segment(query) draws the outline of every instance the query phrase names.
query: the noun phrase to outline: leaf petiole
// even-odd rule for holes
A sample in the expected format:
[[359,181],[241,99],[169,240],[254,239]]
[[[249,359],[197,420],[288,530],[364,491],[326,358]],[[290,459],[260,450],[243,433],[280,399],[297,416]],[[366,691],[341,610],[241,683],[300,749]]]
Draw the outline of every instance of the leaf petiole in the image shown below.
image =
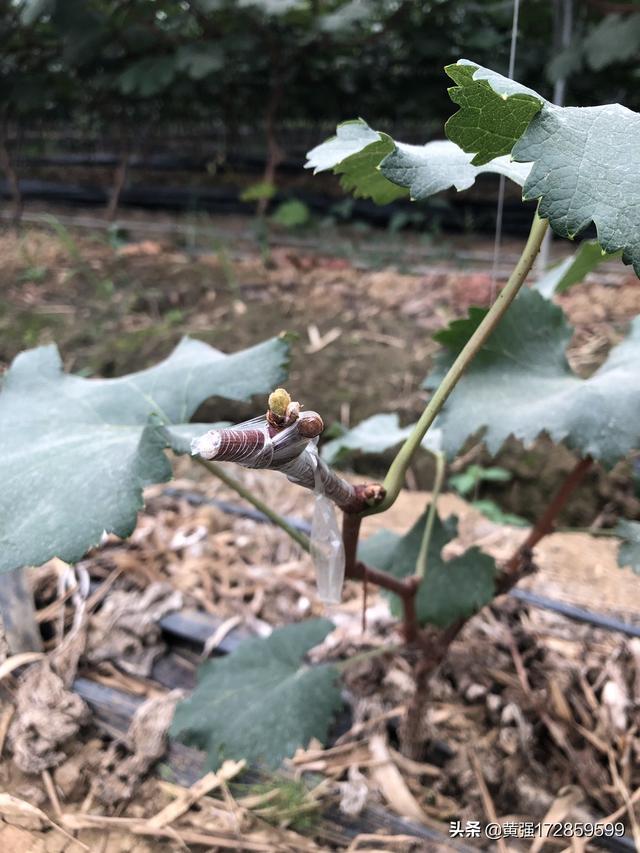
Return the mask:
[[527,242],[519,259],[507,283],[498,296],[495,302],[458,356],[435,392],[413,430],[399,450],[388,471],[383,485],[386,491],[386,496],[382,502],[366,511],[363,515],[370,515],[384,511],[393,505],[404,483],[406,472],[413,457],[420,446],[428,430],[468,366],[476,356],[499,323],[520,289],[533,265],[548,227],[548,221],[541,218],[536,212]]
[[437,512],[437,504],[439,495],[443,485],[446,463],[445,455],[441,452],[434,452],[433,455],[435,460],[436,468],[431,500],[428,514],[417,560],[415,573],[417,577],[424,579],[427,570],[429,549],[435,517]]
[[310,547],[309,538],[303,533],[292,526],[278,513],[242,485],[240,481],[229,475],[220,464],[207,460],[195,455],[193,459],[251,504],[285,532],[305,551],[309,553]]

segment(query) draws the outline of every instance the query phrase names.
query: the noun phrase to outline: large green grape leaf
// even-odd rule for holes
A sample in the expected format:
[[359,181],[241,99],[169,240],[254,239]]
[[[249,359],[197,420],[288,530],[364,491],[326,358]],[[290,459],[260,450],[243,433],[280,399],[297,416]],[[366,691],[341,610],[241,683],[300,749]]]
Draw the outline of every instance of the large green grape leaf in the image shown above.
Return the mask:
[[[285,338],[278,338],[228,356],[202,342],[185,337],[167,359],[146,370],[113,379],[88,379],[64,373],[57,347],[47,346],[19,354],[5,375],[0,396],[0,527],[0,571],[41,563],[54,556],[76,562],[107,531],[126,537],[134,528],[144,486],[169,479],[172,471],[162,449],[172,443],[182,453],[193,429],[184,425],[203,401],[214,395],[238,400],[270,390],[286,377],[289,345]],[[169,434],[172,423],[178,425],[175,434]]]
[[[516,161],[533,164],[523,189],[523,200],[539,199],[539,213],[559,235],[572,239],[593,221],[601,248],[609,255],[623,249],[622,261],[634,266],[636,273],[640,274],[640,115],[618,104],[584,108],[558,107],[531,90],[466,60],[446,69],[461,84],[450,91],[459,104],[464,93],[461,109],[448,121],[445,129],[450,139],[466,151],[475,154],[473,162],[482,163],[509,150]],[[510,105],[523,99],[540,104],[527,123],[524,112],[516,122]],[[500,146],[494,137],[503,137],[504,145]]]
[[542,100],[537,93],[509,79],[463,60],[456,64],[446,66],[445,71],[457,85],[448,89],[451,100],[460,106],[460,110],[451,117],[445,125],[446,135],[464,150],[475,154],[471,162],[475,165],[483,165],[502,155],[509,155],[515,143],[522,135],[533,118],[542,109]]
[[[331,465],[343,463],[356,453],[375,454],[382,453],[398,445],[406,439],[411,432],[414,425],[400,427],[397,413],[385,413],[372,416],[351,429],[345,431],[338,437],[324,444],[322,451],[323,458]],[[425,449],[438,452],[441,442],[441,436],[437,426],[430,429],[422,444]]]
[[[589,378],[583,379],[572,371],[565,354],[572,332],[560,308],[533,290],[525,289],[519,295],[457,385],[439,417],[445,451],[454,456],[469,437],[484,428],[484,440],[491,453],[496,453],[511,434],[525,443],[532,443],[543,430],[556,442],[563,442],[583,455],[589,454],[610,466],[640,443],[640,317],[633,322],[629,336],[612,350],[604,364]],[[444,347],[435,370],[427,380],[426,387],[432,388],[478,326],[486,312],[472,307],[468,318],[455,321],[435,337]]]
[[483,166],[472,165],[472,157],[451,141],[441,140],[430,142],[422,147],[396,142],[387,135],[373,130],[361,119],[339,124],[335,136],[310,151],[305,168],[314,168],[314,173],[330,169],[341,176],[341,186],[358,197],[370,198],[378,204],[385,204],[409,193],[413,200],[421,200],[454,186],[459,191],[471,187],[479,173],[490,172],[504,175],[522,186],[530,170],[530,165],[515,163],[505,156]]
[[618,564],[622,567],[631,567],[634,573],[640,574],[640,523],[620,519],[613,531],[621,540],[620,546],[618,552]]
[[555,232],[571,239],[585,229],[591,222],[595,224],[599,243],[604,251],[611,254],[623,249],[622,260],[633,267],[640,277],[640,115],[618,104],[587,108],[558,108],[547,104],[512,150],[514,159],[534,164],[523,190],[523,199],[540,199],[538,215],[548,219]]
[[[447,561],[442,558],[442,550],[446,544],[457,536],[457,520],[449,517],[443,524],[436,513],[429,546],[428,561],[426,573],[416,597],[416,613],[420,625],[432,624],[443,628],[459,619],[468,617],[492,600],[495,592],[495,580],[496,568],[494,559],[474,547],[457,557]],[[358,557],[367,564],[388,572],[397,577],[406,577],[414,574],[424,532],[429,507],[404,537],[383,529],[361,543],[358,552]],[[401,604],[397,596],[390,594],[392,611],[398,618],[402,613]]]
[[309,650],[320,643],[333,628],[332,623],[324,619],[317,619],[275,629],[269,637],[245,639],[231,655],[208,661],[199,668],[199,684],[191,697],[178,705],[171,729],[171,735],[185,743],[207,750],[209,767],[216,769],[224,759],[243,759],[273,767],[315,737],[324,743],[332,718],[342,705],[336,667],[328,664],[309,666],[302,661]]
[[535,289],[546,298],[550,298],[556,293],[561,293],[569,289],[572,285],[583,281],[586,276],[604,261],[610,260],[621,257],[621,252],[611,255],[604,253],[597,241],[587,240],[582,242],[577,251],[571,256],[567,258],[545,273],[535,284]]

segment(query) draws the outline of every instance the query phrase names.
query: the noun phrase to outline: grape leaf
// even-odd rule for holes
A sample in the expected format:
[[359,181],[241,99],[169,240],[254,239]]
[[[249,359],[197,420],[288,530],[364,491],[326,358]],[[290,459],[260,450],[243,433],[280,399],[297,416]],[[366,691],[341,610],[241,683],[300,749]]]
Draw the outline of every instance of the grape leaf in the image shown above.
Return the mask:
[[278,225],[287,228],[294,228],[301,227],[309,223],[311,215],[309,207],[303,202],[297,199],[291,199],[281,203],[270,217],[271,221]]
[[502,174],[522,186],[530,170],[530,165],[514,163],[507,157],[499,158],[485,166],[478,167],[471,164],[473,158],[452,142],[445,140],[432,141],[423,146],[408,145],[396,142],[387,135],[373,130],[361,119],[339,124],[335,136],[310,151],[305,168],[314,168],[314,173],[330,169],[342,175],[341,184],[346,191],[350,191],[357,197],[370,198],[379,204],[384,204],[406,195],[409,188],[412,200],[420,200],[453,186],[460,191],[472,186],[478,174],[485,172]]
[[[413,425],[400,428],[398,415],[394,413],[387,413],[372,416],[338,437],[324,444],[322,451],[323,458],[331,465],[343,463],[355,453],[379,454],[396,446],[405,440],[413,429]],[[426,449],[436,451],[440,449],[441,439],[440,430],[432,426],[421,445]]]
[[631,567],[634,573],[640,574],[640,523],[623,520],[619,520],[613,532],[622,539],[618,552],[618,563],[620,567]]
[[[525,289],[520,294],[459,382],[439,417],[445,451],[454,456],[468,438],[484,428],[484,440],[490,452],[495,454],[510,435],[530,444],[545,430],[555,442],[563,442],[583,455],[589,454],[609,466],[638,446],[640,439],[640,373],[637,366],[640,358],[640,317],[633,322],[629,336],[612,350],[604,364],[589,378],[583,379],[572,371],[564,354],[572,333],[560,308],[533,290]],[[424,384],[431,389],[478,326],[486,312],[472,307],[468,318],[455,321],[434,337],[445,347],[436,368]]]
[[624,15],[607,15],[586,37],[583,44],[584,51],[588,65],[592,70],[599,71],[614,63],[636,59],[640,45],[640,14]]
[[497,503],[489,499],[480,499],[471,501],[471,506],[478,510],[487,518],[494,523],[502,525],[509,525],[517,527],[527,527],[531,524],[524,518],[515,514],[503,511]]
[[635,273],[640,276],[640,146],[640,115],[622,106],[615,104],[600,107],[580,108],[560,108],[547,105],[532,123],[512,151],[517,161],[534,163],[523,189],[524,200],[539,199],[539,216],[548,219],[555,233],[572,239],[594,221],[599,242],[605,252],[612,254],[622,249],[622,262],[634,265]]
[[366,538],[359,539],[357,554],[359,560],[368,565],[387,572],[393,558],[393,554],[401,539],[401,535],[384,527]]
[[302,662],[306,653],[321,642],[334,626],[327,619],[316,619],[275,629],[267,639],[253,638],[245,640],[229,656],[205,662],[199,669],[198,685],[192,696],[178,705],[170,734],[184,743],[206,749],[209,767],[216,769],[224,759],[244,759],[273,767],[315,738],[325,742],[331,720],[342,704],[338,684],[338,669],[332,665],[307,666]]
[[212,42],[203,42],[199,44],[186,44],[178,48],[175,57],[175,63],[178,70],[187,73],[193,80],[201,80],[211,73],[220,71],[224,66],[224,54],[219,44]]
[[[445,545],[457,536],[457,519],[449,518],[443,524],[436,513],[429,546],[428,563],[426,574],[416,596],[416,612],[419,623],[446,627],[459,619],[468,617],[492,600],[494,595],[496,566],[492,558],[473,546],[460,556],[448,561],[443,560],[441,552]],[[385,530],[380,531],[362,542],[358,551],[359,560],[399,577],[414,575],[428,512],[428,508],[404,537]],[[401,603],[397,596],[390,594],[392,613],[399,618],[402,614]]]
[[371,129],[363,119],[356,119],[343,122],[337,126],[335,135],[312,149],[307,154],[307,161],[304,168],[314,168],[314,174],[331,169],[371,145],[381,141],[381,134]]
[[[483,163],[508,149],[517,162],[533,164],[523,189],[523,200],[539,199],[539,216],[548,219],[553,230],[561,236],[572,239],[593,221],[601,248],[610,255],[623,249],[622,261],[633,266],[640,277],[640,161],[640,115],[618,104],[584,108],[555,106],[531,90],[466,60],[446,69],[462,84],[451,90],[452,97],[461,99],[460,89],[466,94],[462,108],[446,124],[448,137],[466,151],[475,154],[473,162]],[[526,97],[540,105],[527,124],[523,113],[515,122],[511,102]],[[505,139],[502,148],[496,141],[497,134]],[[494,92],[493,96],[487,95],[487,87]]]
[[474,184],[478,173],[494,173],[503,175],[521,186],[524,184],[531,168],[530,164],[515,163],[508,157],[498,157],[486,165],[473,165],[471,156],[449,141],[434,141],[422,146],[409,145],[397,143],[395,149],[382,162],[380,168],[383,175],[391,181],[401,186],[409,188],[412,200],[421,200],[454,186],[458,191],[466,190]]
[[449,477],[449,485],[453,487],[460,495],[465,496],[478,487],[481,482],[509,482],[512,478],[512,473],[503,468],[497,467],[489,467],[485,468],[476,464],[472,464],[459,474],[455,474]]
[[274,16],[283,15],[301,8],[303,5],[300,0],[239,0],[238,5],[241,7],[257,7],[267,15]]
[[166,89],[172,82],[175,76],[177,66],[173,56],[154,56],[143,58],[132,64],[119,76],[118,81],[119,88],[124,95],[132,95],[144,97],[156,95]]
[[546,298],[551,298],[554,293],[562,293],[574,284],[582,282],[587,275],[601,263],[612,259],[621,257],[621,251],[612,255],[604,253],[597,241],[583,241],[577,251],[544,274],[534,285],[535,289]]
[[162,448],[185,440],[191,430],[183,425],[172,435],[169,425],[186,423],[203,401],[213,395],[239,400],[271,389],[285,379],[289,345],[283,337],[228,356],[199,341],[185,338],[165,360],[146,370],[113,379],[88,379],[64,373],[61,358],[55,346],[45,346],[19,354],[5,375],[0,396],[0,482],[0,571],[41,563],[55,556],[74,563],[99,541],[104,530],[127,537],[134,528],[144,486],[171,478],[171,468]]
[[471,162],[477,166],[485,164],[502,155],[509,155],[514,145],[524,132],[533,118],[542,109],[542,99],[534,91],[498,74],[461,59],[458,64],[446,66],[445,71],[457,85],[448,89],[451,100],[461,107],[445,124],[445,134],[465,151],[476,153]]
[[373,130],[361,119],[341,123],[336,130],[336,135],[308,152],[305,168],[314,168],[314,174],[331,169],[337,174],[342,175],[341,186],[356,197],[370,198],[378,204],[385,204],[406,195],[406,189],[395,185],[386,179],[378,169],[381,162],[394,148],[393,140],[387,135]]

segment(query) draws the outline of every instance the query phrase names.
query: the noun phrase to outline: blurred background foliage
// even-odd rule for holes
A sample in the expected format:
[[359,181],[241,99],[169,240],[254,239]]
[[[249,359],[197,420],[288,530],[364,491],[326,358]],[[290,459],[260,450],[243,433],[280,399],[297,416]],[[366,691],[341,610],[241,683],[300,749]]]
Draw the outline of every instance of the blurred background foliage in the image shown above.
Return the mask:
[[[509,0],[270,0],[3,0],[0,33],[3,48],[0,69],[1,104],[5,118],[35,122],[47,117],[97,127],[122,122],[140,136],[151,124],[176,121],[221,122],[231,135],[239,125],[259,126],[269,119],[290,122],[334,122],[338,117],[360,111],[374,124],[420,123],[425,137],[438,131],[451,110],[443,85],[442,66],[464,55],[503,72],[507,68],[513,3]],[[570,46],[559,48],[564,0],[530,0],[521,4],[517,67],[517,79],[551,97],[554,79],[568,77],[565,103],[579,105],[623,100],[632,110],[639,107],[640,4],[592,1],[573,4]]]
[[[443,66],[464,55],[505,73],[508,65],[513,0],[201,0],[0,0],[0,161],[8,185],[18,191],[20,158],[72,148],[88,139],[120,160],[109,196],[113,214],[132,158],[153,151],[185,152],[188,135],[216,141],[208,149],[207,171],[214,174],[231,155],[243,152],[261,160],[264,182],[273,183],[279,163],[300,165],[305,148],[317,143],[339,120],[361,114],[373,125],[409,142],[423,142],[443,135],[442,126],[452,109],[443,84]],[[638,55],[640,51],[640,4],[590,0],[531,0],[521,3],[516,78],[552,99],[556,81],[565,80],[564,104],[583,105],[619,101],[636,110],[640,107]]]

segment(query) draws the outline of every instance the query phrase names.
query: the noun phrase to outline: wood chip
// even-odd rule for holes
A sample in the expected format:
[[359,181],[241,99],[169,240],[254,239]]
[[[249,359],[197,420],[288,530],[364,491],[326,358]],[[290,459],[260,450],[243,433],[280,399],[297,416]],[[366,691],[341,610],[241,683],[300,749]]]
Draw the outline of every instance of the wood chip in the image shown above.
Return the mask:
[[426,825],[433,825],[409,789],[399,770],[394,763],[385,736],[381,734],[375,734],[370,738],[369,745],[371,756],[377,762],[381,762],[378,766],[371,768],[371,777],[389,804],[399,815],[416,820]]
[[241,838],[233,833],[214,833],[194,832],[190,830],[182,829],[177,830],[170,827],[152,827],[146,820],[137,818],[115,817],[99,815],[84,815],[69,813],[64,813],[61,818],[65,826],[71,830],[92,829],[103,829],[108,831],[118,829],[129,832],[134,835],[167,838],[186,844],[203,845],[207,847],[217,847],[233,850],[240,850],[258,853],[273,853],[273,846],[266,843],[252,841],[249,837]]
[[[562,822],[581,801],[584,797],[583,791],[576,787],[571,787],[556,798],[546,813],[541,823],[546,824],[558,823]],[[530,853],[538,853],[549,840],[542,835],[533,841],[530,849]]]
[[24,652],[12,656],[8,658],[0,664],[0,681],[6,677],[19,667],[44,659],[46,657],[44,653],[40,652]]
[[[494,823],[498,822],[498,818],[495,807],[486,783],[479,760],[474,750],[469,749],[468,752],[470,763],[474,772],[480,792],[486,817],[489,822]],[[500,837],[497,841],[497,849],[503,853],[508,853],[508,849],[504,840]]]
[[57,817],[60,817],[62,813],[60,802],[57,794],[56,787],[49,770],[43,770],[41,774],[44,786],[54,811]]
[[202,660],[208,658],[232,630],[238,626],[243,621],[241,616],[232,616],[223,622],[204,643],[203,651],[201,656]]
[[15,705],[9,705],[4,708],[0,717],[0,756],[1,758],[7,733],[13,717],[15,713]]
[[210,772],[193,784],[190,788],[186,789],[176,799],[147,821],[148,826],[156,828],[165,827],[187,812],[196,802],[216,788],[234,778],[245,768],[246,764],[244,760],[237,762],[228,760],[224,762],[217,773]]
[[342,330],[337,327],[331,329],[323,335],[320,334],[318,328],[314,323],[308,326],[309,345],[305,348],[305,352],[309,354],[317,353],[336,340],[341,336]]

